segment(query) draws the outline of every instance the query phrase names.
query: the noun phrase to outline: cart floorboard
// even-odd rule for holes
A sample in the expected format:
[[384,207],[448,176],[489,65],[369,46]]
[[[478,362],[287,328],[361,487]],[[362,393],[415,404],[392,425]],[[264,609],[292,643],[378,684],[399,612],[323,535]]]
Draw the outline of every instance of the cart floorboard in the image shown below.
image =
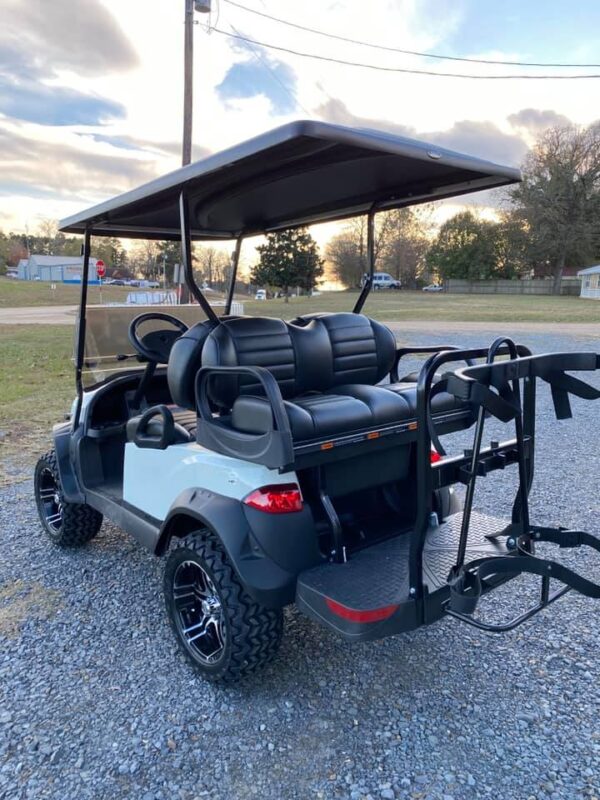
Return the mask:
[[[414,603],[410,594],[409,571],[410,530],[393,538],[354,552],[345,563],[325,563],[300,573],[297,584],[297,603],[304,612],[333,628],[346,638],[365,640],[389,635],[391,625],[396,632],[411,629],[419,624]],[[439,526],[433,527],[428,531],[423,552],[423,576],[429,595],[432,599],[431,620],[439,618],[443,612],[443,605],[448,597],[448,576],[455,563],[462,521],[462,513],[451,516]],[[504,538],[488,539],[487,537],[506,528],[507,520],[474,512],[471,519],[467,557],[469,561],[508,555]]]

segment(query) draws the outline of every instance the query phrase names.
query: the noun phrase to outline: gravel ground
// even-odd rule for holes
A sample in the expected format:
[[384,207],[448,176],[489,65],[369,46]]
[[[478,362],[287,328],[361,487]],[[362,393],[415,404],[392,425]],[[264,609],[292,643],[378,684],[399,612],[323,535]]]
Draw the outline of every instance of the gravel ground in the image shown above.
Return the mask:
[[[100,536],[82,551],[63,552],[50,546],[40,530],[31,496],[30,482],[0,491],[0,798],[187,800],[198,798],[388,798],[435,800],[490,798],[563,800],[600,797],[600,682],[598,678],[598,609],[591,600],[572,595],[517,630],[500,637],[476,631],[450,619],[419,631],[372,644],[348,645],[291,609],[286,614],[286,633],[279,657],[263,672],[232,689],[215,688],[196,678],[176,649],[163,609],[160,588],[162,565],[113,525],[105,523]],[[574,402],[575,420],[556,424],[546,390],[541,391],[537,478],[532,500],[534,521],[582,526],[593,532],[598,514],[599,437],[598,404]],[[538,351],[598,349],[598,342],[584,337],[527,335],[519,337]],[[518,597],[512,584],[485,600],[498,614],[513,615],[531,590]],[[478,499],[490,512],[503,513],[502,490],[483,480]],[[574,555],[568,558],[599,580],[600,559]],[[460,336],[463,344],[481,342],[481,334]],[[507,473],[499,486],[515,486]]]

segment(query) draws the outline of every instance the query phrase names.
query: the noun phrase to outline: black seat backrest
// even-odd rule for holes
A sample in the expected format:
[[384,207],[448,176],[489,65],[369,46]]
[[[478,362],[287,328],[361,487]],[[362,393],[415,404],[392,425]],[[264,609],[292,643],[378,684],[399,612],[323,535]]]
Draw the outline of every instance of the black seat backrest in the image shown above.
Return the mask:
[[[223,322],[210,333],[204,346],[202,362],[206,366],[256,366],[268,368],[276,379],[284,398],[291,398],[310,391],[323,391],[331,385],[332,375],[330,342],[326,330],[317,320],[300,327],[279,319],[259,317],[255,318],[241,318]],[[239,394],[261,393],[260,385],[249,376],[228,376],[211,381],[211,398],[220,405],[228,407]]]
[[323,313],[301,317],[296,321],[299,325],[317,318],[327,329],[332,350],[333,364],[333,379],[332,386],[351,383],[368,384],[375,385],[389,373],[393,366],[396,350],[396,341],[394,335],[386,326],[361,314],[347,313]]
[[[223,322],[208,334],[202,355],[202,365],[207,366],[259,366],[267,368],[276,379],[284,398],[292,398],[310,392],[323,392],[343,384],[377,384],[393,367],[396,346],[394,336],[386,327],[362,315],[348,313],[332,314],[300,318],[290,323],[270,318],[242,318]],[[210,393],[213,400],[222,407],[230,407],[236,397],[240,394],[262,393],[259,385],[249,377],[227,376],[212,380]]]
[[[202,364],[202,352],[209,333],[219,324],[210,320],[204,320],[191,327],[181,336],[174,343],[170,353],[167,369],[167,379],[172,401],[180,407],[195,410],[195,377]],[[238,318],[233,316],[221,318],[226,320]]]

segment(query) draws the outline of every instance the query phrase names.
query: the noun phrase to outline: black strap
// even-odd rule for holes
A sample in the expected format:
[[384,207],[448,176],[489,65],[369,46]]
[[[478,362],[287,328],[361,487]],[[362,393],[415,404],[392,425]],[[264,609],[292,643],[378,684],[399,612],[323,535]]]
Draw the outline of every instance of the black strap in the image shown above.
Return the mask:
[[556,417],[559,420],[571,418],[572,414],[570,403],[569,393],[586,400],[600,399],[600,391],[589,384],[562,371],[554,371],[542,377],[550,384]]
[[506,423],[515,418],[520,412],[520,406],[517,402],[509,385],[506,384],[498,390],[498,395],[482,383],[476,383],[472,385],[470,400],[475,403],[482,406],[493,416]]

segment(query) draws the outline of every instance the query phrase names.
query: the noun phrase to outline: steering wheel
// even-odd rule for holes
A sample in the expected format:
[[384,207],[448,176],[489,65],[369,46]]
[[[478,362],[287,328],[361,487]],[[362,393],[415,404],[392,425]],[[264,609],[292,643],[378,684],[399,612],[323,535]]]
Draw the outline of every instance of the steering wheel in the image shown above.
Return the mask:
[[[172,315],[159,312],[150,312],[139,315],[132,320],[128,329],[128,337],[131,344],[140,355],[150,362],[157,364],[167,364],[172,346],[175,341],[188,330],[188,326]],[[166,322],[178,330],[159,330],[151,331],[140,337],[138,330],[143,323],[151,320]]]

